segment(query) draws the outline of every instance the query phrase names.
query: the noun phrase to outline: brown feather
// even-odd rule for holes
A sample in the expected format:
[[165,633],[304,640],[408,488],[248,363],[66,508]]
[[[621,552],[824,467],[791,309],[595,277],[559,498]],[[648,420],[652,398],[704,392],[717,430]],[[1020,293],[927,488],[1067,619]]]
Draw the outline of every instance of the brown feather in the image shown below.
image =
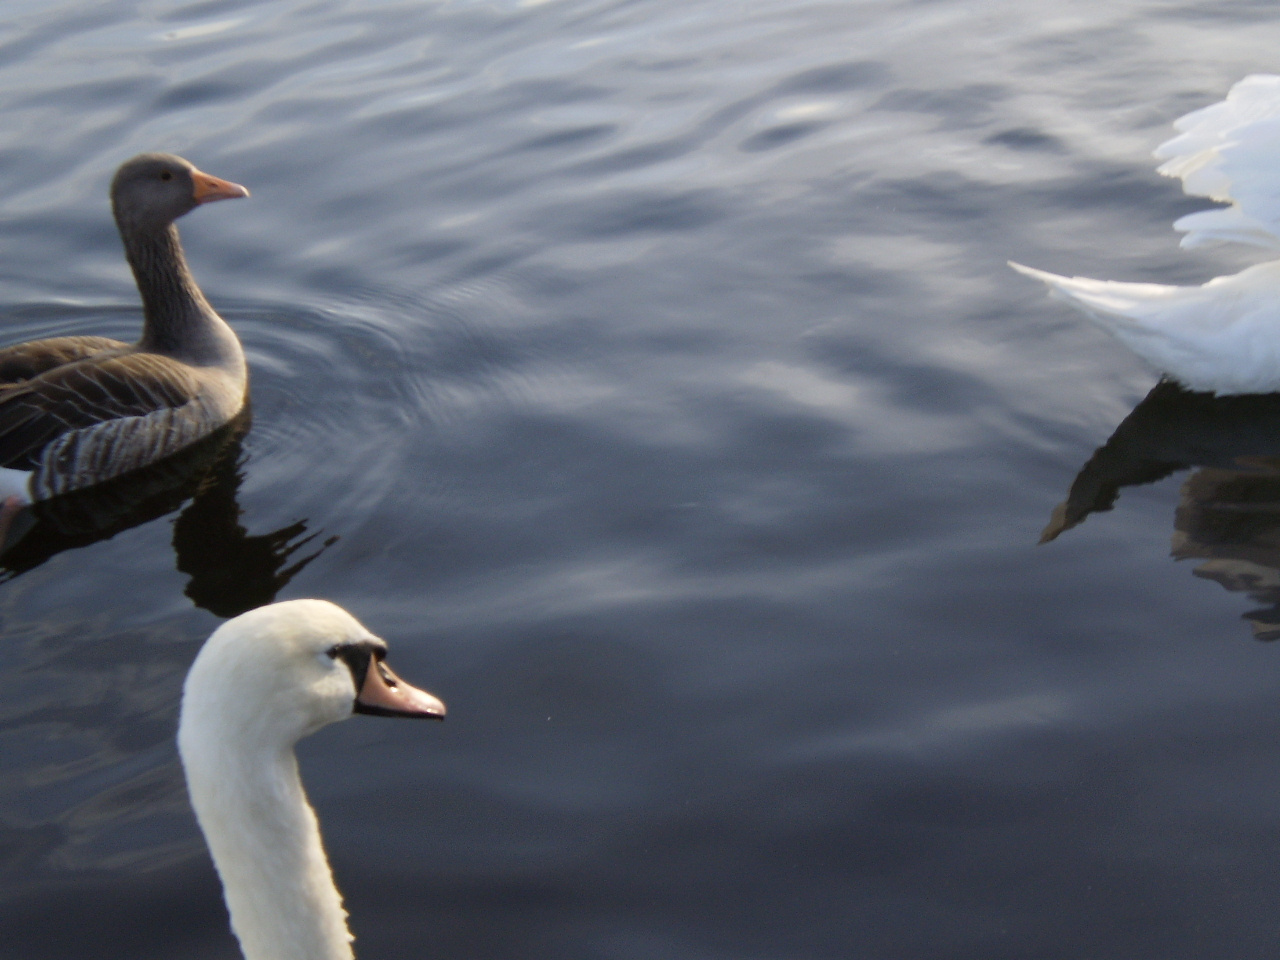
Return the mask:
[[186,405],[198,395],[200,385],[187,364],[157,354],[129,353],[100,359],[92,357],[54,369],[38,377],[0,391],[0,466],[33,470],[40,462],[43,449],[63,434],[111,420],[141,416]]
[[217,180],[222,189],[197,194],[195,185],[213,182],[184,159],[165,154],[143,154],[121,165],[111,187],[115,219],[143,301],[143,334],[136,345],[101,337],[58,337],[0,348],[0,467],[31,471],[28,488],[37,501],[90,486],[165,458],[229,422],[243,409],[247,392],[247,369],[240,341],[205,299],[186,265],[174,220],[206,201],[248,195],[244,188]]
[[129,345],[123,342],[105,337],[85,336],[68,336],[21,343],[0,349],[0,388],[25,381],[60,366],[108,351],[126,349]]

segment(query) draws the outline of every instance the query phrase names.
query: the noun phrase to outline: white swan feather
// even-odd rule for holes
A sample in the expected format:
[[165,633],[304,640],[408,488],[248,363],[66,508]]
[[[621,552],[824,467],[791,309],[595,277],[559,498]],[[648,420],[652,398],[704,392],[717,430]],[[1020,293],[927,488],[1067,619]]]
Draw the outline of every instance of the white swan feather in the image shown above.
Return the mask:
[[1185,233],[1180,246],[1189,249],[1215,242],[1233,241],[1280,250],[1280,180],[1275,171],[1276,159],[1280,154],[1280,75],[1252,75],[1236,83],[1223,101],[1187,114],[1173,123],[1180,135],[1158,146],[1153,156],[1165,162],[1157,168],[1160,174],[1181,179],[1185,193],[1231,204],[1225,208],[1202,211],[1179,218],[1173,227]]
[[184,684],[178,739],[190,799],[222,883],[232,925],[246,960],[353,960],[345,912],[324,851],[317,819],[304,794],[293,749],[299,739],[356,711],[395,716],[443,718],[445,707],[438,699],[399,680],[384,665],[386,645],[340,607],[322,600],[293,600],[262,607],[230,620],[215,631],[198,654]]
[[[1052,294],[1080,310],[1144,359],[1191,389],[1225,395],[1280,391],[1280,261],[1272,261],[1193,287],[1110,281],[1061,276],[1010,262],[1013,268],[1048,285]],[[1160,174],[1180,178],[1186,193],[1226,203],[1227,207],[1196,212],[1175,221],[1175,228],[1185,233],[1180,245],[1189,248],[1229,241],[1280,250],[1280,76],[1254,74],[1235,84],[1224,101],[1190,113],[1174,122],[1179,134],[1156,148]]]

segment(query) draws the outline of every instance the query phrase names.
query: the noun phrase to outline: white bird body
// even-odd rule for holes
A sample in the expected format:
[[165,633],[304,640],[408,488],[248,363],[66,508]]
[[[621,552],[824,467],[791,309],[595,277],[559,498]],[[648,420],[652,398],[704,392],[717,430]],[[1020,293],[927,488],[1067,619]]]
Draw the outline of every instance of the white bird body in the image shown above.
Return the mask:
[[245,957],[279,960],[351,960],[353,953],[341,897],[333,881],[314,812],[306,800],[292,748],[270,750],[261,747],[251,750],[209,750],[201,755],[201,773],[187,773],[191,795],[200,794],[199,818],[224,887],[224,897]]
[[[1052,294],[1078,308],[1140,356],[1190,389],[1226,395],[1280,391],[1280,261],[1269,261],[1194,288],[1060,276],[1011,262],[1013,269],[1048,284]],[[1186,234],[1180,244],[1186,249],[1227,240],[1280,250],[1280,177],[1276,159],[1280,154],[1280,76],[1253,75],[1235,84],[1224,101],[1191,113],[1174,122],[1181,134],[1161,145],[1154,154],[1164,161],[1158,172],[1180,178],[1187,193],[1231,204],[1181,217],[1173,226]]]
[[221,879],[232,925],[246,960],[350,960],[353,956],[345,912],[322,845],[317,819],[305,796],[293,748],[299,739],[358,710],[386,715],[443,717],[445,707],[432,696],[401,682],[382,665],[386,646],[340,607],[316,599],[271,604],[237,617],[215,631],[197,657],[185,682],[178,738],[191,801]]

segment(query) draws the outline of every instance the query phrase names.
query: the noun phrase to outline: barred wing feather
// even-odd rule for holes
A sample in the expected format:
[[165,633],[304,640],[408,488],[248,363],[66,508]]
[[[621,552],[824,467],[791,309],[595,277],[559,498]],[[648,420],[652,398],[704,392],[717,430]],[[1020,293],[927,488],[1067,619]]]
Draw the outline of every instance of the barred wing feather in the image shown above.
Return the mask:
[[157,354],[133,353],[67,365],[21,384],[0,388],[0,466],[37,471],[33,480],[44,498],[117,476],[168,455],[214,428],[200,417],[199,384],[188,366]]

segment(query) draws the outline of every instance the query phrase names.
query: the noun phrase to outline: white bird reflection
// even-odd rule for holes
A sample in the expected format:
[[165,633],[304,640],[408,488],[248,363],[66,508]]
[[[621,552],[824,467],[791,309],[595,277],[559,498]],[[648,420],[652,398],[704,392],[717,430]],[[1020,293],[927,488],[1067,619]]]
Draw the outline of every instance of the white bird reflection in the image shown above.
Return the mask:
[[1040,542],[1053,540],[1094,513],[1111,509],[1123,487],[1154,482],[1186,468],[1199,467],[1182,486],[1171,550],[1174,558],[1201,560],[1194,574],[1217,582],[1230,591],[1244,593],[1263,606],[1244,615],[1258,640],[1280,639],[1280,394],[1221,397],[1189,391],[1170,381],[1162,381],[1144,398],[1077,474],[1066,500],[1055,509]]

